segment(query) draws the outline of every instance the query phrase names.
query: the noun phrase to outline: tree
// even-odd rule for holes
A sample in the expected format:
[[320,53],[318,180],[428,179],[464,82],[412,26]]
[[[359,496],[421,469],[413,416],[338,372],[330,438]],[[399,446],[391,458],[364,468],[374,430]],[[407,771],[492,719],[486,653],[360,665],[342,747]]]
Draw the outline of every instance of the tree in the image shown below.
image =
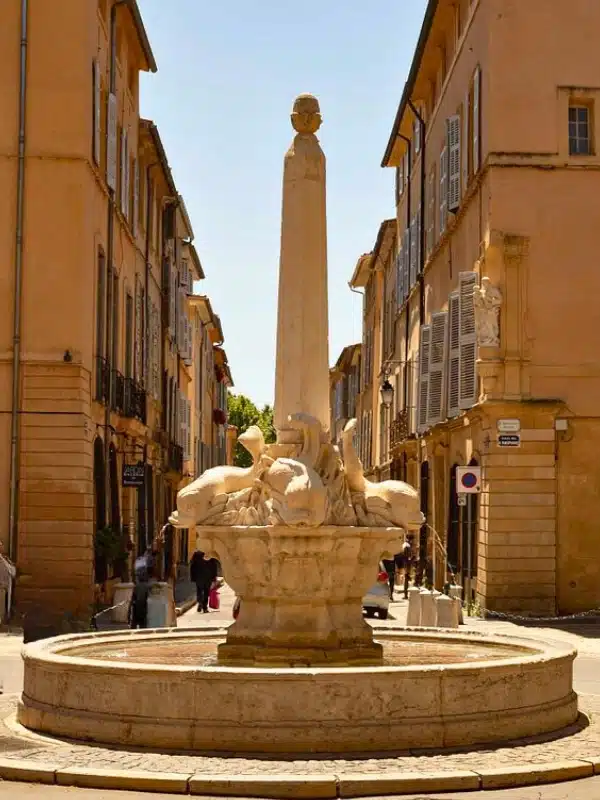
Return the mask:
[[[271,443],[275,441],[276,434],[273,425],[273,408],[267,404],[261,410],[247,397],[243,395],[237,395],[230,393],[228,397],[228,423],[236,427],[238,437],[252,425],[256,425],[262,430],[266,443]],[[237,441],[234,452],[234,465],[241,467],[248,467],[253,463],[250,455],[241,444]]]

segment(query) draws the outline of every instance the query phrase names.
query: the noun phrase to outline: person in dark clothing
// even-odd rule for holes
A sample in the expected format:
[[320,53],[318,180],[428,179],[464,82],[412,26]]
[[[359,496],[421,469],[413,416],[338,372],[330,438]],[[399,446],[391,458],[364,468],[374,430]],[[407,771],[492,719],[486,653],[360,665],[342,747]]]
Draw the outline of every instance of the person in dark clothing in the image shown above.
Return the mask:
[[153,572],[153,564],[148,564],[144,573],[134,586],[128,612],[129,627],[133,629],[146,628],[148,619],[148,598],[151,586],[155,583]]
[[391,559],[383,559],[382,561],[384,568],[388,575],[389,588],[390,598],[393,602],[393,595],[395,583],[396,562],[395,557]]
[[210,587],[217,576],[217,563],[216,559],[212,558],[207,559],[202,551],[196,551],[192,558],[190,566],[190,578],[196,585],[197,595],[198,611],[209,613],[208,605]]

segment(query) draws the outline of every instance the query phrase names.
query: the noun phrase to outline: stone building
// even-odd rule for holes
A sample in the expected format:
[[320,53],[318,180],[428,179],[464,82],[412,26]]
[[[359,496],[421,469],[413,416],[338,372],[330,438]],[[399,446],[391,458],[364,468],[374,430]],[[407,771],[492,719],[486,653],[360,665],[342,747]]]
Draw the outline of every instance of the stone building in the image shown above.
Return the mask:
[[[190,344],[192,323],[188,299],[203,273],[193,243],[193,232],[182,198],[178,194],[156,125],[139,117],[139,72],[156,72],[156,63],[135,0],[125,2],[66,0],[30,4],[23,27],[18,0],[4,2],[0,30],[0,186],[0,286],[11,310],[0,325],[0,392],[5,413],[0,416],[0,500],[5,512],[0,518],[0,542],[19,569],[15,597],[18,609],[33,617],[65,615],[90,619],[95,582],[115,583],[126,572],[127,562],[150,542],[172,508],[176,490],[198,467],[190,448],[193,354]],[[100,530],[121,545],[121,559],[94,558]],[[177,543],[165,546],[165,572],[173,573]],[[27,57],[23,71],[18,48],[25,41]]]
[[[600,129],[596,124],[600,52],[585,45],[599,21],[600,8],[589,2],[560,0],[430,0],[382,164],[395,169],[398,248],[395,282],[396,305],[387,324],[395,326],[394,346],[383,356],[403,365],[402,392],[396,387],[390,430],[394,471],[420,487],[429,522],[439,535],[440,547],[423,531],[421,539],[440,585],[448,560],[464,579],[471,568],[476,598],[486,608],[530,613],[571,612],[600,605],[600,560],[595,526],[600,502],[596,485],[600,356],[591,331],[597,329],[594,297],[600,288],[600,274],[589,266],[589,254],[597,251],[596,190],[600,183]],[[468,497],[467,507],[457,506],[456,465],[482,467],[481,494]]]
[[331,410],[330,429],[331,441],[338,446],[341,441],[341,435],[348,421],[357,417],[357,402],[360,388],[361,370],[361,343],[346,346],[342,351],[335,364],[330,370],[330,406]]

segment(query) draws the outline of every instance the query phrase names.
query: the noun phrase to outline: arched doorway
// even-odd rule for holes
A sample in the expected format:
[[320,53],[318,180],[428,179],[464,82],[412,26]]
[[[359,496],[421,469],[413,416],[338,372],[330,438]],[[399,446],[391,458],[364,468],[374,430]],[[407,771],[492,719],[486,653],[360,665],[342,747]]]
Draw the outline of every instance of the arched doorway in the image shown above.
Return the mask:
[[447,556],[448,570],[457,576],[461,569],[460,524],[460,512],[456,490],[456,477],[457,463],[450,468],[449,496],[448,509],[449,507],[448,525]]
[[[428,557],[428,537],[429,539],[427,524],[422,524],[419,534],[419,548],[417,573],[415,582],[417,586],[422,583],[424,579],[430,584],[433,580],[433,570],[431,561]],[[429,504],[429,465],[428,461],[421,462],[420,473],[420,510],[427,519]]]
[[[94,500],[95,518],[95,532],[101,530],[106,527],[107,522],[106,513],[106,477],[104,455],[104,445],[103,441],[99,436],[94,439],[93,456]],[[106,559],[97,555],[94,548],[94,576],[95,583],[100,584],[105,582],[108,579]]]

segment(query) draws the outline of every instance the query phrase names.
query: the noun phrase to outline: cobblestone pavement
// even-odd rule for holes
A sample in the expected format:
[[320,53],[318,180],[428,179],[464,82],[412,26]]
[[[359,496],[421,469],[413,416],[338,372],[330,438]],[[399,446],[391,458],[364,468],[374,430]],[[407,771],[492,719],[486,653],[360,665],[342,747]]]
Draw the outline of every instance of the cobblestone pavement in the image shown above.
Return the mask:
[[591,723],[553,740],[536,738],[519,742],[513,745],[467,752],[428,752],[416,754],[406,753],[395,756],[387,754],[350,759],[330,757],[304,759],[298,758],[217,756],[181,754],[164,754],[71,743],[32,735],[15,725],[13,715],[16,708],[17,696],[3,696],[0,702],[0,714],[2,721],[0,731],[0,756],[6,758],[50,762],[62,767],[67,766],[215,775],[302,774],[317,775],[325,773],[333,774],[380,773],[387,771],[436,772],[466,769],[475,771],[506,766],[545,764],[573,759],[600,758],[600,697],[582,697],[580,705],[591,716]]

